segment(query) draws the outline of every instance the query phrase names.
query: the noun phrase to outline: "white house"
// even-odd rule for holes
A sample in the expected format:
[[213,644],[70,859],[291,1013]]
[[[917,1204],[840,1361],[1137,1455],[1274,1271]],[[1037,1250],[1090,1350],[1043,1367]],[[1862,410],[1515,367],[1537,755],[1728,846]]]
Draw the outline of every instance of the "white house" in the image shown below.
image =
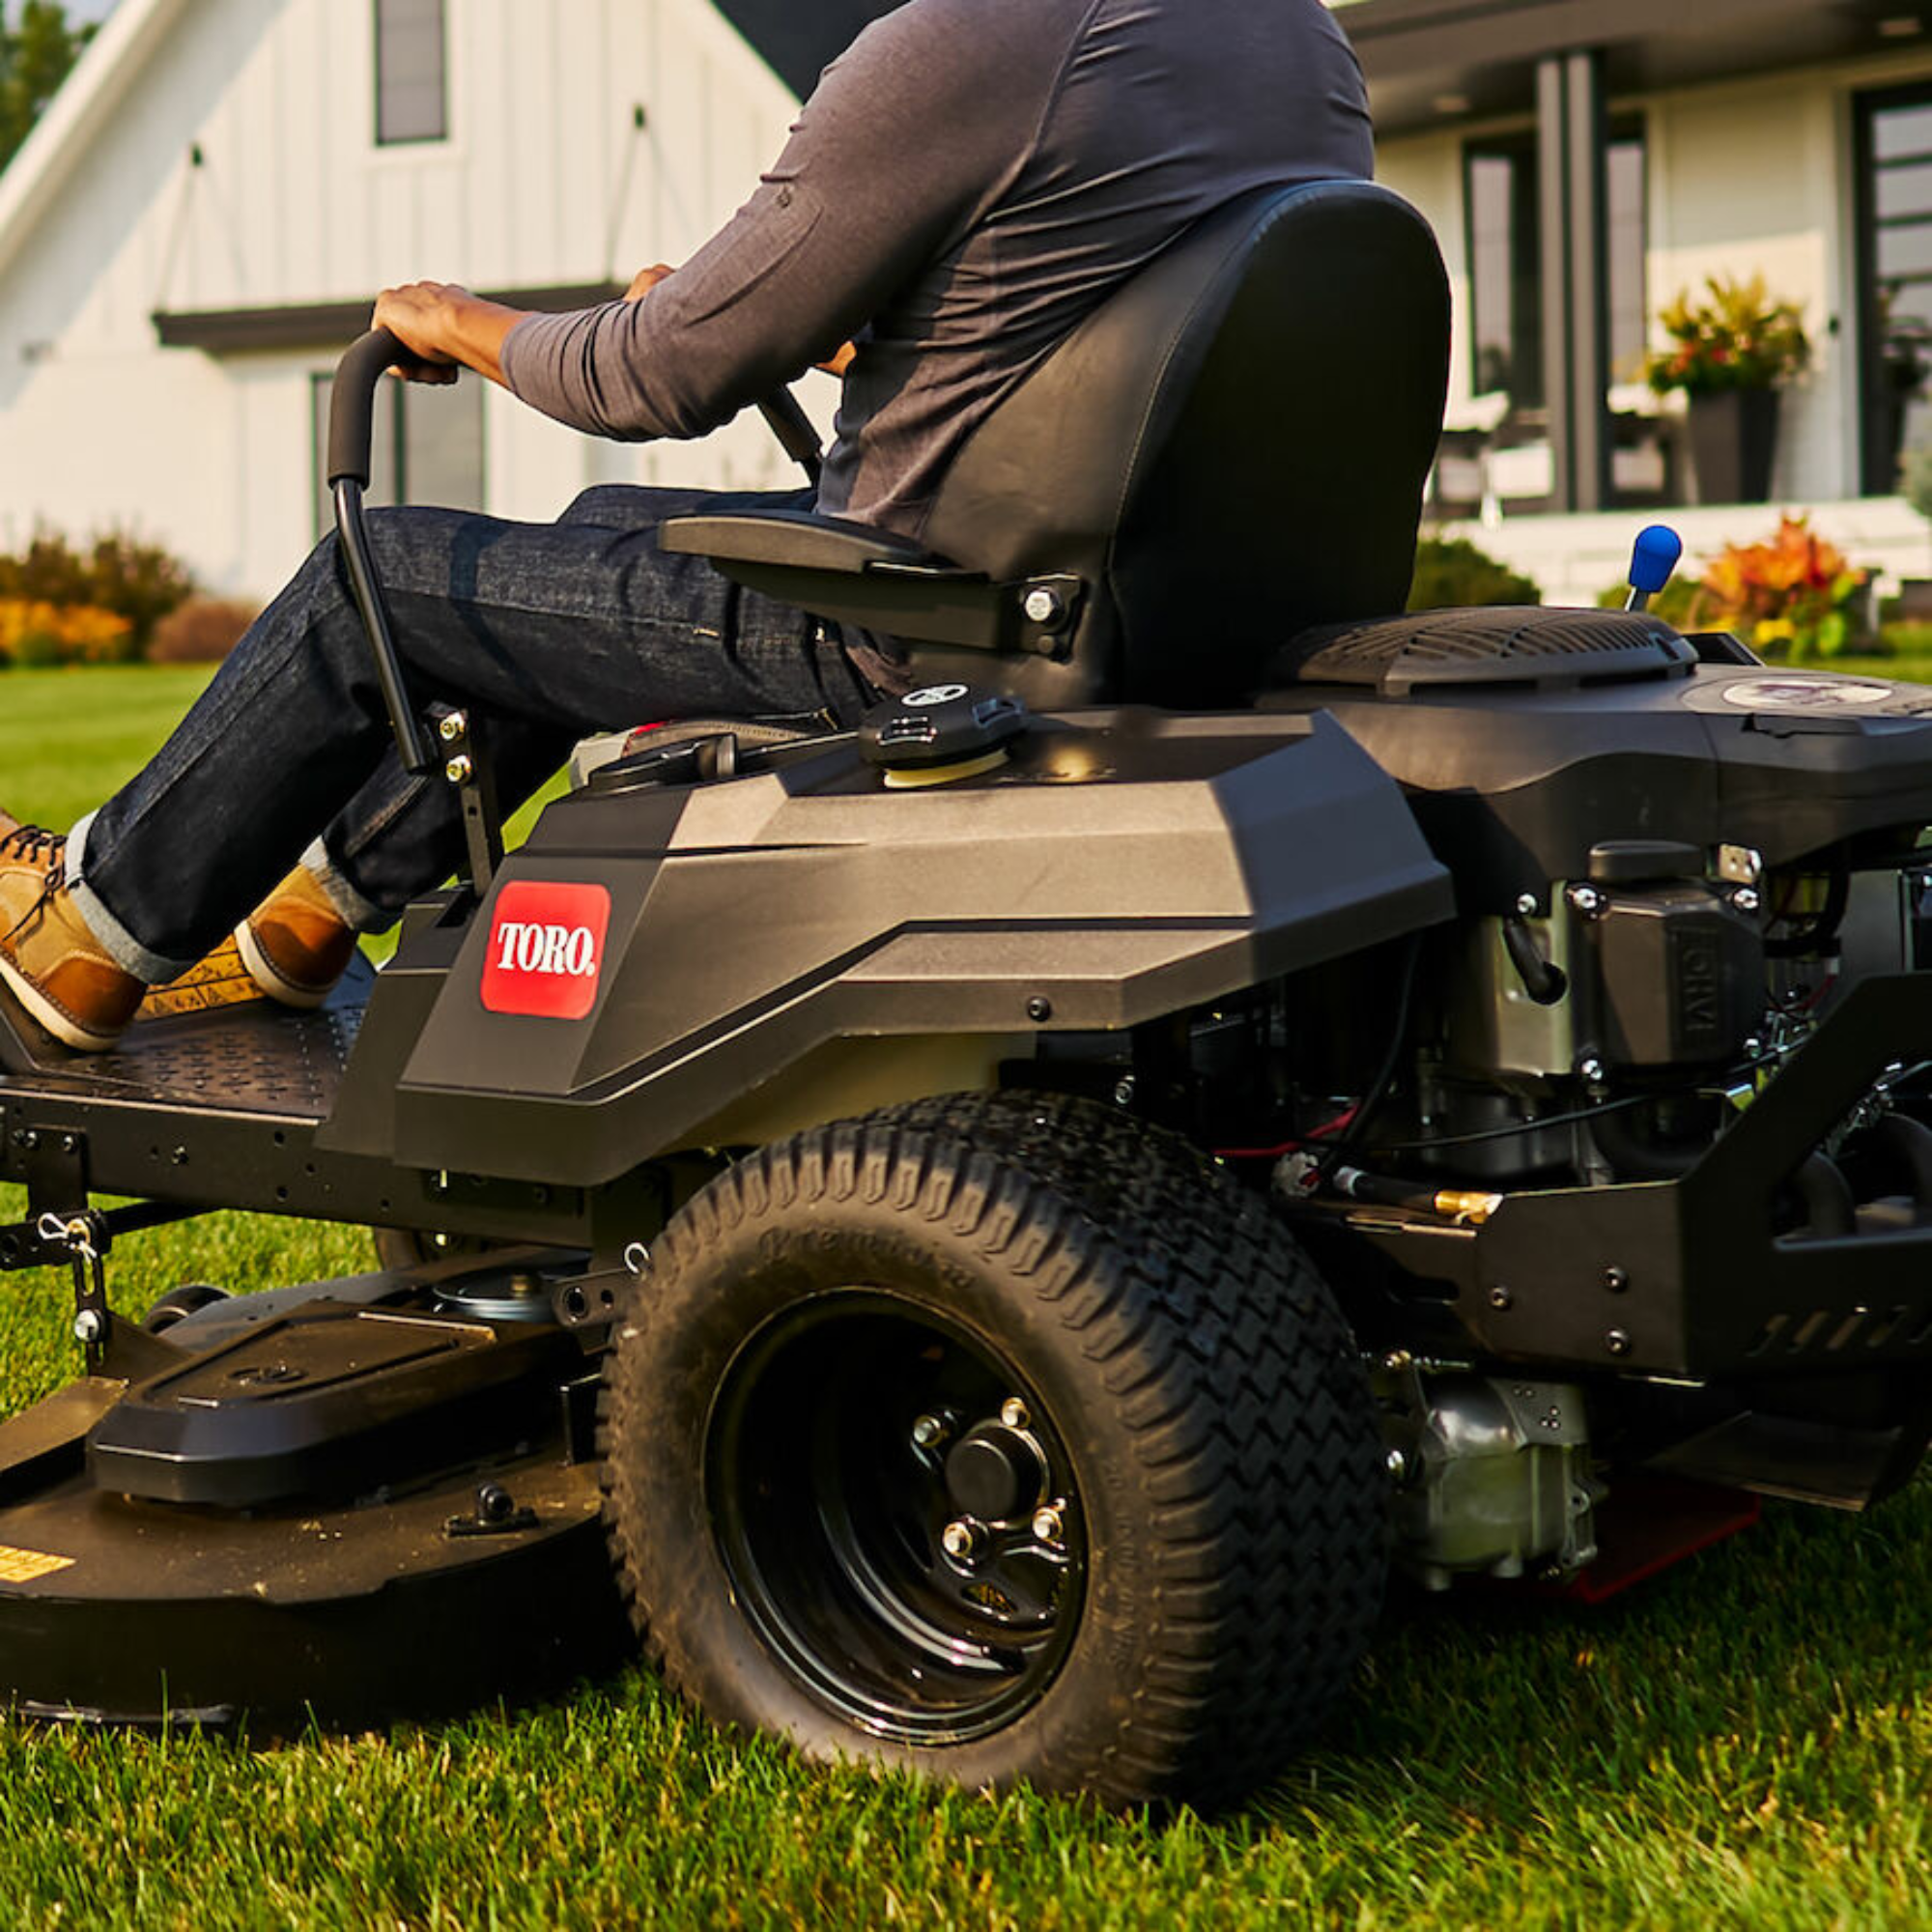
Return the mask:
[[[384,282],[436,275],[541,307],[606,298],[644,262],[679,260],[726,217],[781,141],[798,95],[858,27],[897,0],[122,0],[29,144],[0,178],[0,547],[44,524],[78,534],[120,524],[174,546],[213,587],[262,595],[284,580],[317,531],[317,401],[327,373]],[[1660,305],[1713,272],[1764,276],[1803,308],[1817,349],[1810,374],[1786,399],[1774,498],[1805,509],[1860,560],[1919,576],[1932,564],[1932,535],[1894,495],[1899,449],[1932,438],[1921,380],[1932,339],[1932,0],[1334,0],[1361,53],[1378,111],[1382,176],[1430,215],[1451,267],[1457,316],[1449,444],[1487,451],[1439,506],[1445,516],[1487,497],[1483,543],[1537,574],[1552,596],[1585,598],[1616,576],[1632,526],[1663,504],[1700,551],[1768,530],[1771,509],[1697,505],[1680,425],[1631,383]],[[543,519],[592,480],[628,479],[781,488],[794,476],[754,419],[700,445],[632,448],[585,441],[469,383],[459,391],[409,391],[384,429],[392,490]]]
[[[318,404],[335,357],[363,326],[374,291],[405,278],[449,279],[532,306],[571,306],[615,294],[640,265],[683,259],[730,214],[782,143],[797,98],[747,36],[797,79],[807,51],[785,27],[783,0],[121,0],[33,136],[0,179],[0,548],[19,543],[40,524],[81,536],[117,524],[172,546],[214,588],[262,596],[285,580],[317,535]],[[469,502],[506,516],[548,519],[585,484],[609,479],[786,488],[797,478],[755,417],[700,445],[623,446],[586,440],[539,418],[488,385],[467,380],[459,389],[403,392],[383,428],[390,489],[417,500]],[[847,32],[879,7],[833,0]],[[822,415],[831,384],[811,379]]]
[[1925,384],[1932,331],[1932,7],[1921,0],[1334,0],[1368,71],[1378,118],[1381,176],[1432,218],[1451,269],[1457,314],[1451,426],[1507,420],[1492,455],[1487,547],[1536,572],[1551,594],[1584,597],[1616,578],[1632,528],[1651,506],[1696,499],[1677,425],[1639,419],[1653,405],[1633,382],[1659,307],[1712,273],[1765,279],[1802,309],[1815,349],[1810,374],[1786,395],[1771,509],[1719,504],[1673,513],[1698,550],[1768,533],[1777,504],[1812,510],[1818,526],[1866,562],[1920,578],[1932,569],[1932,531],[1896,497],[1900,449],[1932,440]]

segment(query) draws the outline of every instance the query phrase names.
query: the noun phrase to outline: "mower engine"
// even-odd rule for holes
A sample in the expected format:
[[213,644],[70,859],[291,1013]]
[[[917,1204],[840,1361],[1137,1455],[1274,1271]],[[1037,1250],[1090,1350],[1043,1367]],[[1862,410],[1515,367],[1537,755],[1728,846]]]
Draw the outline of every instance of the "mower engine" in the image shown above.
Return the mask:
[[1397,1499],[1398,1560],[1431,1587],[1459,1575],[1560,1577],[1589,1566],[1606,1520],[1591,1472],[1604,1468],[1861,1507],[1905,1480],[1932,1433],[1932,1411],[1906,1365],[1932,1353],[1932,1306],[1904,1245],[1872,1239],[1932,1227],[1932,1034],[1914,977],[1932,960],[1932,702],[1919,688],[1818,673],[1769,673],[1723,639],[1685,639],[1636,613],[1506,611],[1367,625],[1323,644],[1272,709],[1324,709],[1399,781],[1433,849],[1457,879],[1460,915],[1451,924],[1286,981],[1242,1054],[1220,1050],[1232,1081],[1266,1056],[1267,1094],[1250,1075],[1226,1149],[1278,1151],[1275,1185],[1372,1348]]

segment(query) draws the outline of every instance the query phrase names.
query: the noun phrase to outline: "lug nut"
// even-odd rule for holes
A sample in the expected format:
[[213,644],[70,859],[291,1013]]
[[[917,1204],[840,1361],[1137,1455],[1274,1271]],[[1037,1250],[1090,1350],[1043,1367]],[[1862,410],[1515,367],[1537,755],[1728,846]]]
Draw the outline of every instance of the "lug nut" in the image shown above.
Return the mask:
[[89,1307],[78,1312],[74,1320],[72,1332],[76,1341],[90,1347],[101,1340],[106,1330],[106,1323],[99,1312]]
[[1009,1398],[1002,1405],[1001,1419],[1007,1428],[1022,1431],[1030,1426],[1030,1414],[1024,1404],[1017,1398]]
[[971,1519],[962,1518],[948,1524],[942,1534],[942,1545],[948,1556],[959,1562],[969,1561],[979,1553],[985,1542],[985,1533],[982,1527]]
[[1057,1506],[1048,1505],[1037,1511],[1032,1520],[1032,1532],[1036,1541],[1044,1544],[1057,1544],[1063,1539],[1065,1532],[1065,1520],[1062,1510]]
[[939,1417],[931,1414],[922,1414],[913,1423],[911,1431],[911,1440],[916,1447],[924,1450],[931,1449],[944,1440],[948,1433],[945,1422]]

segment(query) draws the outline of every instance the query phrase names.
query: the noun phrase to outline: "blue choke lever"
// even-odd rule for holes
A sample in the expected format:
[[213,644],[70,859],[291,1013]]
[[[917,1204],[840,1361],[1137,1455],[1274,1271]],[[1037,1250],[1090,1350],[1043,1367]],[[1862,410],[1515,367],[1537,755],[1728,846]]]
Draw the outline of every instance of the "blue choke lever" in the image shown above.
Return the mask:
[[1666,526],[1648,526],[1636,537],[1629,578],[1631,593],[1626,605],[1627,611],[1639,612],[1647,611],[1651,597],[1662,591],[1668,582],[1683,554],[1684,545],[1678,533]]

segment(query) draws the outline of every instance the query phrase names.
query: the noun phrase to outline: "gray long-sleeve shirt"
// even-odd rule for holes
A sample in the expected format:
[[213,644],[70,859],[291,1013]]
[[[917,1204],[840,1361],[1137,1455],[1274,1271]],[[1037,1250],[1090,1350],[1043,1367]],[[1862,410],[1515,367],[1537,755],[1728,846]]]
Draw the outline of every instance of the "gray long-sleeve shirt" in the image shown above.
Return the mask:
[[522,400],[586,432],[627,440],[701,436],[856,337],[861,351],[847,376],[820,499],[823,508],[919,537],[934,489],[959,448],[1001,398],[1114,290],[1208,212],[1253,187],[1372,174],[1372,139],[1363,80],[1350,46],[1321,0],[906,0],[828,69],[759,190],[716,239],[641,300],[520,323],[503,348],[505,380]]

